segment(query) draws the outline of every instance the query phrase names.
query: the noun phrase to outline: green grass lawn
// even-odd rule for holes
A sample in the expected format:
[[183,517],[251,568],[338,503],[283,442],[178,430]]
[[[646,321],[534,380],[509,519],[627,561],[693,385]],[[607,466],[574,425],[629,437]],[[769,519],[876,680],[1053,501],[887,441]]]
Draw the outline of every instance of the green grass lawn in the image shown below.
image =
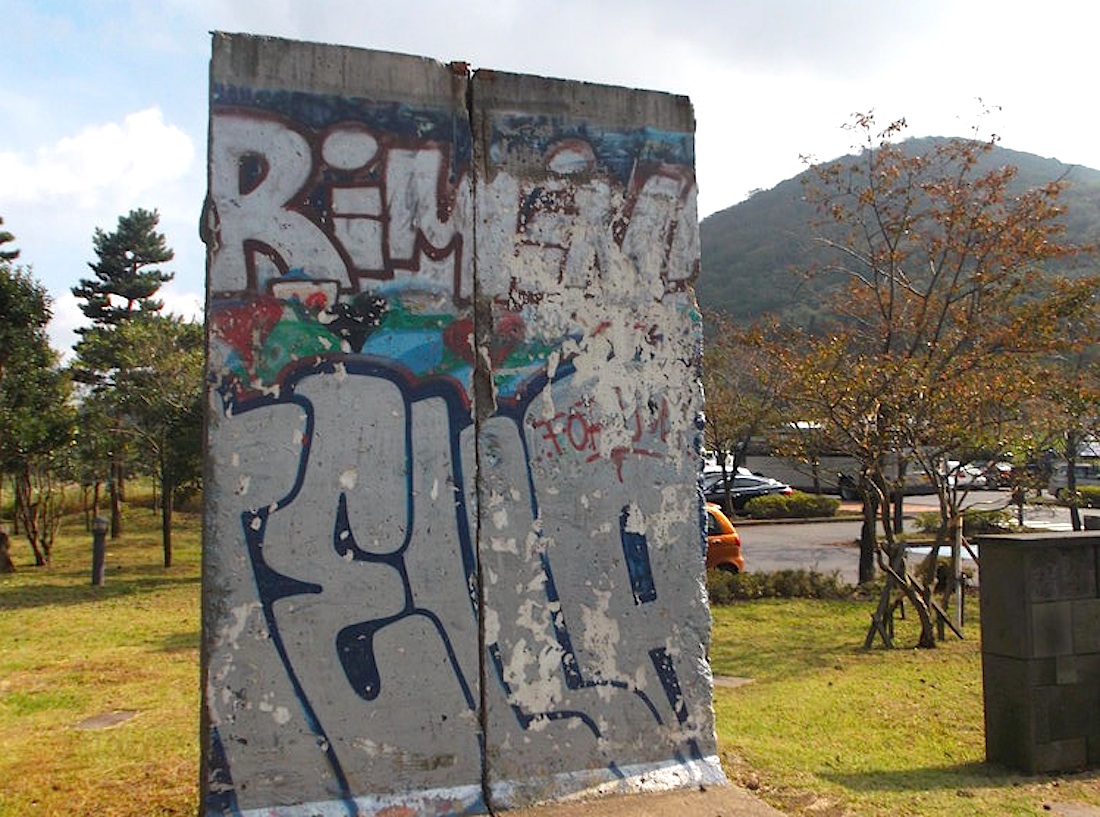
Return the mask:
[[[200,539],[198,516],[179,514],[175,537],[175,567],[162,568],[157,516],[137,506],[126,513],[127,536],[108,545],[106,586],[90,587],[90,537],[76,520],[60,537],[51,570],[33,568],[25,541],[12,537],[19,573],[0,577],[0,817],[52,816],[149,817],[197,813]],[[753,682],[736,688],[718,686],[715,695],[720,751],[730,776],[790,815],[976,815],[1043,814],[1045,803],[1080,802],[1100,805],[1100,774],[1028,777],[984,765],[979,627],[969,624],[965,641],[951,640],[934,650],[860,650],[873,602],[764,601],[715,607],[711,656],[716,674],[751,678]],[[106,729],[84,728],[84,720],[108,713],[135,714],[120,724]],[[899,623],[899,644],[915,643],[912,621]]]
[[[127,536],[108,542],[105,585],[91,587],[91,538],[77,519],[65,530],[56,545],[52,569],[34,568],[25,539],[14,535],[12,549],[18,573],[0,576],[0,816],[5,817],[52,816],[192,815],[197,814],[199,681],[200,526],[197,516],[180,514],[174,537],[174,567],[163,569],[158,517],[145,507],[126,512]],[[131,718],[111,728],[84,728],[83,720],[107,713],[134,713]]]
[[[751,678],[753,682],[733,688],[716,686],[715,697],[720,752],[729,775],[784,812],[801,815],[1036,815],[1048,813],[1044,805],[1069,802],[1100,804],[1100,773],[1030,777],[985,764],[979,625],[976,620],[968,621],[963,642],[951,636],[935,650],[861,648],[869,624],[873,601],[763,600],[715,607],[711,657],[715,674]],[[898,644],[916,644],[918,631],[913,618],[898,623]]]

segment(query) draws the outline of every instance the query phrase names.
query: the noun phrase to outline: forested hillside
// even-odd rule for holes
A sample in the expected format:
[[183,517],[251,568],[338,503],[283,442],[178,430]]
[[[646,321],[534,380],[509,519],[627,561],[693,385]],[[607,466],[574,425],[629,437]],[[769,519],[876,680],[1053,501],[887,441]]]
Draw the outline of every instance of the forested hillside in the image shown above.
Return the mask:
[[[805,184],[812,181],[813,173],[809,170],[766,191],[757,192],[745,201],[714,214],[701,223],[702,270],[697,285],[698,300],[703,308],[720,309],[748,322],[767,312],[805,326],[812,326],[824,293],[836,283],[836,278],[817,272],[829,258],[824,250],[812,240],[820,232],[814,227],[815,209],[805,201]],[[1065,219],[1068,240],[1076,245],[1100,241],[1100,170],[1067,165],[1057,160],[997,147],[983,157],[978,170],[1009,165],[1018,167],[1017,185],[1020,190],[1036,187],[1064,177],[1070,184],[1061,199],[1068,209]],[[906,151],[917,155],[930,149],[938,138],[909,139],[905,144]]]

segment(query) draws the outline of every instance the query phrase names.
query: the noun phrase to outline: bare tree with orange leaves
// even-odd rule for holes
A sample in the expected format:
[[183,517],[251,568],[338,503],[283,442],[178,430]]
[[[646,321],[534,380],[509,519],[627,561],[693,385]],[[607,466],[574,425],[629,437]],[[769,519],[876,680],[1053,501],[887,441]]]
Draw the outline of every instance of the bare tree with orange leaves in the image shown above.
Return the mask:
[[[1056,180],[1036,189],[1016,190],[1014,167],[982,167],[996,140],[943,139],[919,154],[898,143],[905,121],[892,123],[880,131],[872,114],[859,114],[851,122],[864,148],[854,158],[814,167],[806,193],[820,215],[817,239],[832,251],[831,269],[845,280],[830,305],[833,323],[815,336],[787,334],[779,345],[785,350],[787,389],[803,415],[821,422],[833,444],[861,462],[866,514],[879,517],[885,535],[873,544],[888,581],[866,641],[869,647],[877,636],[892,646],[888,617],[898,598],[904,597],[921,618],[920,647],[934,647],[936,619],[953,626],[945,611],[958,575],[957,561],[942,602],[932,597],[938,553],[960,529],[964,490],[944,466],[958,452],[1003,450],[1044,388],[1041,368],[1060,352],[1086,340],[1067,331],[1067,325],[1095,307],[1098,278],[1051,275],[1051,262],[1066,263],[1090,249],[1070,246],[1063,238],[1061,194],[1066,180]],[[895,485],[886,465],[900,456],[925,473],[936,490],[942,522],[933,553],[921,569],[910,571],[890,511]]]

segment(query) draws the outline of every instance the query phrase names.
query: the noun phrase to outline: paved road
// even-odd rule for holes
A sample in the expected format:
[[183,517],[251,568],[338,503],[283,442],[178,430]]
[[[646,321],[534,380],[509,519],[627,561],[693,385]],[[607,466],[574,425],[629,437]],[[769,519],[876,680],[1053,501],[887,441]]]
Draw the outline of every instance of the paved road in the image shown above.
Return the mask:
[[[861,524],[860,520],[806,523],[737,524],[742,541],[747,571],[765,572],[786,569],[804,569],[827,573],[838,571],[844,581],[853,584],[858,580],[858,540]],[[1067,509],[1049,505],[1027,505],[1025,509],[1025,521],[1028,525],[1053,530],[1070,530],[1069,518]],[[935,509],[932,497],[908,497],[905,502],[906,530],[913,530],[913,516],[922,511]],[[1002,507],[1008,498],[1005,492],[976,492],[969,497],[967,504],[982,508]]]
[[846,583],[855,584],[858,580],[858,541],[860,522],[832,522],[796,524],[738,525],[747,572],[768,572],[786,569],[806,569],[828,574],[838,570]]

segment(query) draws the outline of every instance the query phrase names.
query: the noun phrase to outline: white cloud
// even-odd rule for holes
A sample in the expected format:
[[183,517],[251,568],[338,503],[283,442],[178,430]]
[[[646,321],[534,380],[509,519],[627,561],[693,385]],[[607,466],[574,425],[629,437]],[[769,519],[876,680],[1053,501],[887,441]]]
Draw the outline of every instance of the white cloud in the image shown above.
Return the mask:
[[205,298],[204,293],[198,292],[178,291],[170,284],[161,288],[156,297],[164,302],[163,314],[171,314],[182,318],[201,321],[203,319]]
[[51,347],[62,355],[63,360],[69,360],[72,356],[72,348],[77,339],[76,329],[88,323],[80,309],[79,300],[67,291],[55,297],[51,306],[52,316],[47,328]]
[[75,136],[64,138],[51,145],[39,148],[31,157],[12,152],[0,152],[0,205],[6,209],[15,205],[47,202],[87,209],[137,198],[185,175],[194,159],[195,150],[190,137],[177,127],[165,123],[160,109],[154,107],[127,115],[121,123],[107,123],[88,127]]
[[84,319],[68,290],[89,274],[87,263],[95,259],[91,239],[97,227],[111,233],[116,227],[119,216],[139,207],[161,212],[160,228],[178,257],[166,268],[177,275],[176,285],[182,291],[202,288],[202,252],[195,227],[202,202],[203,172],[196,159],[195,140],[182,127],[166,121],[159,106],[122,114],[114,121],[95,123],[26,151],[0,150],[0,214],[21,252],[20,259],[46,287],[54,299],[55,319],[50,329],[56,349],[67,351],[73,339],[72,329]]
[[156,210],[176,260],[168,266],[180,291],[202,290],[204,253],[196,228],[205,190],[206,88],[211,31],[248,32],[460,60],[485,68],[688,94],[695,106],[701,216],[737,203],[753,188],[769,188],[801,170],[800,153],[831,159],[852,147],[841,126],[852,112],[874,108],[882,121],[905,115],[914,135],[964,135],[975,122],[976,97],[1005,109],[990,125],[1007,146],[1100,168],[1094,109],[1083,96],[1100,9],[1076,0],[1049,0],[1040,11],[1022,0],[921,0],[907,5],[870,0],[686,0],[680,4],[659,0],[562,0],[551,8],[525,0],[469,0],[465,4],[346,0],[160,0],[149,3],[64,4],[14,0],[8,82],[0,91],[0,107],[21,125],[0,135],[0,215],[35,274],[58,298],[88,272],[94,228],[114,230],[118,217],[136,207]]
[[[77,329],[90,324],[81,309],[81,303],[69,290],[56,295],[51,305],[52,318],[47,328],[51,347],[60,353],[65,361],[72,359],[72,348],[78,339]],[[156,297],[164,302],[162,314],[173,315],[186,319],[202,321],[204,312],[204,293],[177,290],[170,282],[159,290]]]
[[70,288],[89,273],[86,263],[94,258],[90,240],[97,227],[109,232],[116,228],[118,216],[140,206],[162,212],[161,230],[167,234],[169,247],[178,239],[185,245],[177,248],[177,264],[167,267],[183,280],[165,286],[160,293],[167,313],[202,318],[203,295],[187,291],[202,281],[196,270],[178,268],[180,260],[191,262],[202,254],[193,250],[194,232],[184,226],[195,223],[202,196],[195,193],[195,148],[192,140],[181,128],[165,122],[160,108],[151,107],[123,116],[121,121],[95,124],[37,149],[31,154],[0,150],[0,210],[7,228],[15,234],[21,258],[51,293],[53,317],[48,328],[52,346],[68,360],[77,337],[76,329],[87,322]]

